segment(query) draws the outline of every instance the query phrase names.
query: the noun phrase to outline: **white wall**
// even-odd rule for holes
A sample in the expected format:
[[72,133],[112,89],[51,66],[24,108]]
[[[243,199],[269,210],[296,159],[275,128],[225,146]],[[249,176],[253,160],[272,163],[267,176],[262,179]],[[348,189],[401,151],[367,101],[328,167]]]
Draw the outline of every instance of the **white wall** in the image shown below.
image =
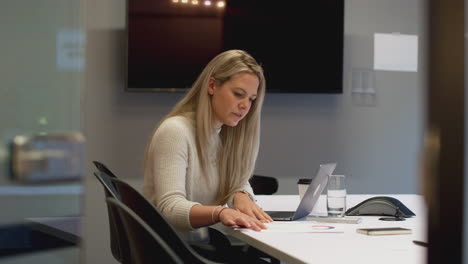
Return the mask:
[[[268,94],[265,101],[262,124],[262,141],[256,173],[277,177],[280,182],[279,194],[297,193],[296,180],[300,177],[307,177],[313,174],[319,163],[334,160],[339,161],[336,173],[348,175],[349,193],[418,193],[418,158],[421,142],[424,118],[426,45],[425,0],[345,0],[345,46],[343,94],[336,95]],[[122,177],[140,187],[142,176],[142,156],[146,141],[155,123],[164,116],[182,95],[167,93],[124,93],[125,62],[125,0],[87,0],[88,23],[87,70],[87,83],[83,105],[89,164],[89,172],[86,181],[86,255],[87,263],[113,263],[109,248],[107,219],[102,190],[91,173],[91,160],[97,159],[107,164]],[[384,33],[399,32],[403,34],[415,34],[419,36],[419,71],[415,73],[376,71],[376,97],[370,99],[350,94],[350,73],[353,68],[371,69],[373,65],[373,36],[375,32]],[[294,76],[304,79],[304,85],[314,85],[314,79],[321,76]]]

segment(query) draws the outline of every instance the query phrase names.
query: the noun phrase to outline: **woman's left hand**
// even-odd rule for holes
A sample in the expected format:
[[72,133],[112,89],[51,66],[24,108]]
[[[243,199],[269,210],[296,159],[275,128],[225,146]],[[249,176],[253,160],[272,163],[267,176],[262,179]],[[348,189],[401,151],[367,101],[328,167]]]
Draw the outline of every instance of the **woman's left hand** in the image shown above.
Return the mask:
[[252,201],[248,195],[242,192],[237,192],[234,196],[233,204],[235,209],[239,210],[243,213],[255,218],[265,223],[266,222],[271,222],[273,221],[271,217],[263,211],[263,209],[257,205],[254,201]]

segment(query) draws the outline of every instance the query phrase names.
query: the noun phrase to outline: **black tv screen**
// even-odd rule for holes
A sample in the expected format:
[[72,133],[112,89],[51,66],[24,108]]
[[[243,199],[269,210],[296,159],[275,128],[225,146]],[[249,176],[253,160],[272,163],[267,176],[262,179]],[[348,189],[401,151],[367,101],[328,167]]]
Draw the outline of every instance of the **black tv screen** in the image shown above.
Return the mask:
[[306,5],[301,2],[256,0],[229,0],[225,1],[185,0],[128,0],[127,33],[127,91],[184,91],[189,88],[208,62],[222,51],[232,49],[242,49],[250,53],[263,66],[267,82],[267,92],[276,93],[342,93],[343,65],[344,7],[344,0],[316,1]]

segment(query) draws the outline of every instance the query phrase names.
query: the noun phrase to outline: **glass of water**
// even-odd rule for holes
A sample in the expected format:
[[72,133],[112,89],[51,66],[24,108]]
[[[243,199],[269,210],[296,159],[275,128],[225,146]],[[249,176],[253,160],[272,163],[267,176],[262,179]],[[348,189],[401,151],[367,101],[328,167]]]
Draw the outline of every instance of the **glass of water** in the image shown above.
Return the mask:
[[327,208],[328,216],[335,217],[343,217],[345,213],[346,207],[346,194],[347,196],[346,187],[346,179],[345,175],[329,175],[329,178],[327,188]]

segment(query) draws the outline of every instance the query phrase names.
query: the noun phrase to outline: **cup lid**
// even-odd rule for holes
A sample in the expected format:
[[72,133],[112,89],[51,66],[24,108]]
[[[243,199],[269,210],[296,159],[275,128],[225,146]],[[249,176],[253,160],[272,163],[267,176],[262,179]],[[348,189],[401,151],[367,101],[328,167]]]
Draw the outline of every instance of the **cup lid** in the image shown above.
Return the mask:
[[306,178],[302,178],[298,180],[297,184],[310,184],[312,180],[313,179]]

